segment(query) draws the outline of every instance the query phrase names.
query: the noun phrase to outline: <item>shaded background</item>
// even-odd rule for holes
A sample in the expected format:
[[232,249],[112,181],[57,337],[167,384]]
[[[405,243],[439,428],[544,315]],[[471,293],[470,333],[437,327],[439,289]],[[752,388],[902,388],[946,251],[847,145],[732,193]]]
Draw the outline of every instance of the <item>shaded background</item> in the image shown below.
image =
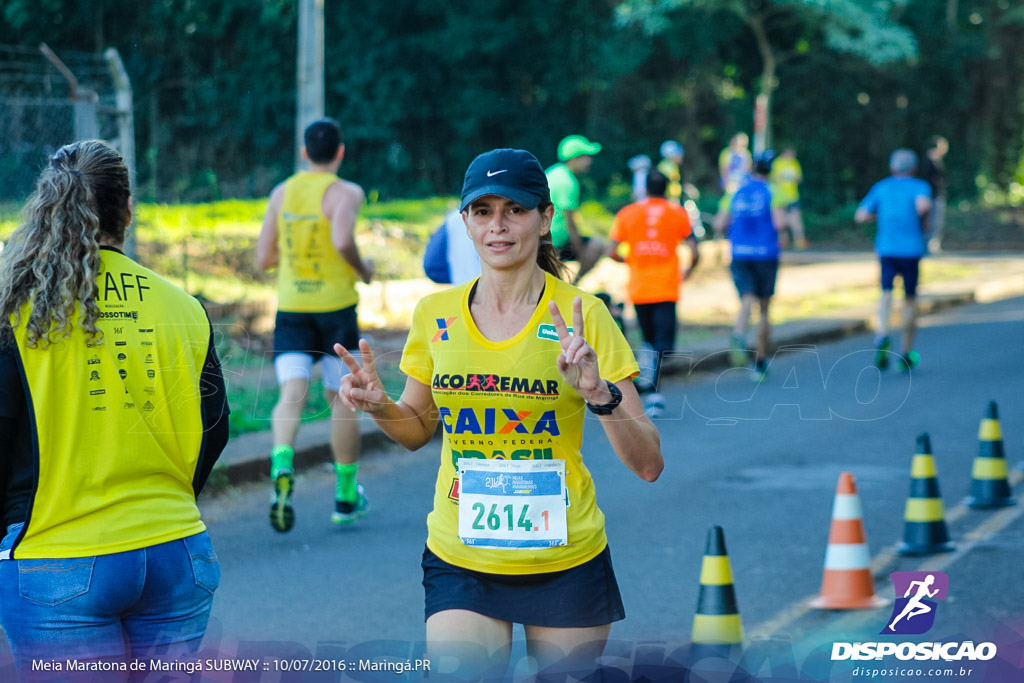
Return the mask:
[[[717,194],[716,155],[735,131],[751,132],[754,97],[762,90],[771,94],[771,145],[796,144],[805,170],[804,203],[812,212],[828,212],[855,201],[885,172],[889,151],[900,145],[922,150],[929,135],[944,134],[952,143],[948,159],[952,199],[1020,197],[1024,79],[1024,6],[1008,0],[785,1],[779,0],[497,0],[397,0],[386,3],[326,1],[326,112],[342,121],[348,146],[343,173],[380,199],[454,194],[469,159],[494,146],[523,146],[551,164],[560,137],[580,132],[606,145],[587,180],[589,193],[613,210],[627,201],[625,159],[640,152],[655,157],[660,141],[674,137],[686,146],[685,176],[709,194]],[[71,64],[79,53],[99,53],[110,45],[120,50],[133,84],[140,198],[161,201],[194,201],[261,196],[291,172],[295,97],[296,3],[284,0],[5,0],[0,11],[0,44],[33,48],[43,40]],[[27,86],[0,76],[0,98]],[[39,167],[15,170],[8,159],[7,176],[27,174],[28,188]],[[46,86],[59,91],[60,78]]]

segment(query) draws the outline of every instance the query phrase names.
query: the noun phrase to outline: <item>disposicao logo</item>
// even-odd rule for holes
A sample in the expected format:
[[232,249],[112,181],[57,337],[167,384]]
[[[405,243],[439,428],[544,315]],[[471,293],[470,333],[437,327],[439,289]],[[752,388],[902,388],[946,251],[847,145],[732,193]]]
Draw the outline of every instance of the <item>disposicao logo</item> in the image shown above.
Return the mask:
[[[933,627],[938,605],[937,600],[946,600],[949,584],[949,575],[939,571],[903,571],[890,574],[893,582],[896,598],[893,610],[880,634],[885,635],[915,635],[925,633]],[[899,660],[988,661],[997,655],[996,644],[989,642],[975,643],[971,641],[933,642],[834,642],[830,660],[880,660],[888,656],[894,656]]]
[[949,583],[948,575],[940,571],[901,571],[890,574],[894,585],[896,600],[890,619],[880,634],[922,634],[930,630],[934,622],[937,606],[936,600],[946,600]]

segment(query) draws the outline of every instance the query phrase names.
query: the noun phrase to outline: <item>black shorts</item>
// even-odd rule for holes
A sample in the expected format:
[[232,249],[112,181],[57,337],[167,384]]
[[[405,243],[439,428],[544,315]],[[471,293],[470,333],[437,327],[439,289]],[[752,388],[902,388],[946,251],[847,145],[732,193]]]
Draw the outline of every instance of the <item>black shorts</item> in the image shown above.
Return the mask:
[[893,288],[895,276],[900,275],[903,282],[905,296],[909,298],[915,298],[919,275],[919,257],[897,257],[883,256],[880,258],[881,264],[881,287],[883,291],[891,291]]
[[279,311],[276,315],[273,343],[275,357],[285,353],[305,353],[313,357],[314,362],[324,355],[334,356],[333,344],[340,343],[348,350],[353,351],[358,349],[359,333],[356,305],[334,311],[315,313]]
[[730,267],[735,285],[740,295],[752,294],[760,299],[767,299],[774,295],[778,266],[778,260],[737,260],[733,259]]
[[563,571],[524,575],[505,575],[477,572],[449,564],[428,549],[424,550],[422,564],[424,574],[423,583],[425,591],[425,618],[443,610],[462,609],[511,623],[558,628],[582,628],[600,626],[624,619],[624,609],[611,562],[610,550],[606,547],[599,555],[581,565]]
[[[575,252],[572,241],[570,240],[560,247],[558,249],[559,260],[563,262],[579,260],[579,255]],[[588,245],[591,239],[590,237],[581,237],[581,242],[584,247]]]

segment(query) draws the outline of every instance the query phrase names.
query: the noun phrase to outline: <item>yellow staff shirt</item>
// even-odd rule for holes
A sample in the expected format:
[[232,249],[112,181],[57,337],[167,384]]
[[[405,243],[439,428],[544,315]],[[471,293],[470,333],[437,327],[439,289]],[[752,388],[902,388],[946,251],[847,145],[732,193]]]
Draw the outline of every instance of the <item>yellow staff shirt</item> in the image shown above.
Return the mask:
[[203,446],[204,432],[199,380],[209,351],[212,327],[200,303],[184,291],[115,250],[101,249],[101,271],[97,280],[100,340],[91,342],[76,324],[69,337],[49,346],[28,347],[26,326],[31,304],[22,307],[19,324],[14,329],[26,392],[37,465],[37,478],[28,517],[13,554],[18,559],[83,557],[133,550],[193,535],[204,530],[192,485]]

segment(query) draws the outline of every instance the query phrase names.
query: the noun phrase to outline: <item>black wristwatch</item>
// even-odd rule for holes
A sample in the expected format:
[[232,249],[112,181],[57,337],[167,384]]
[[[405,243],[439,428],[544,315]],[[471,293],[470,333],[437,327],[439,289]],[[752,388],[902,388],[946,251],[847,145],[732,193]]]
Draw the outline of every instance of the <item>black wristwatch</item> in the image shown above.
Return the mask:
[[586,402],[586,406],[589,411],[599,416],[606,415],[610,415],[621,402],[623,398],[621,390],[612,382],[605,380],[608,389],[611,395],[611,400],[607,403],[600,405],[596,405]]

